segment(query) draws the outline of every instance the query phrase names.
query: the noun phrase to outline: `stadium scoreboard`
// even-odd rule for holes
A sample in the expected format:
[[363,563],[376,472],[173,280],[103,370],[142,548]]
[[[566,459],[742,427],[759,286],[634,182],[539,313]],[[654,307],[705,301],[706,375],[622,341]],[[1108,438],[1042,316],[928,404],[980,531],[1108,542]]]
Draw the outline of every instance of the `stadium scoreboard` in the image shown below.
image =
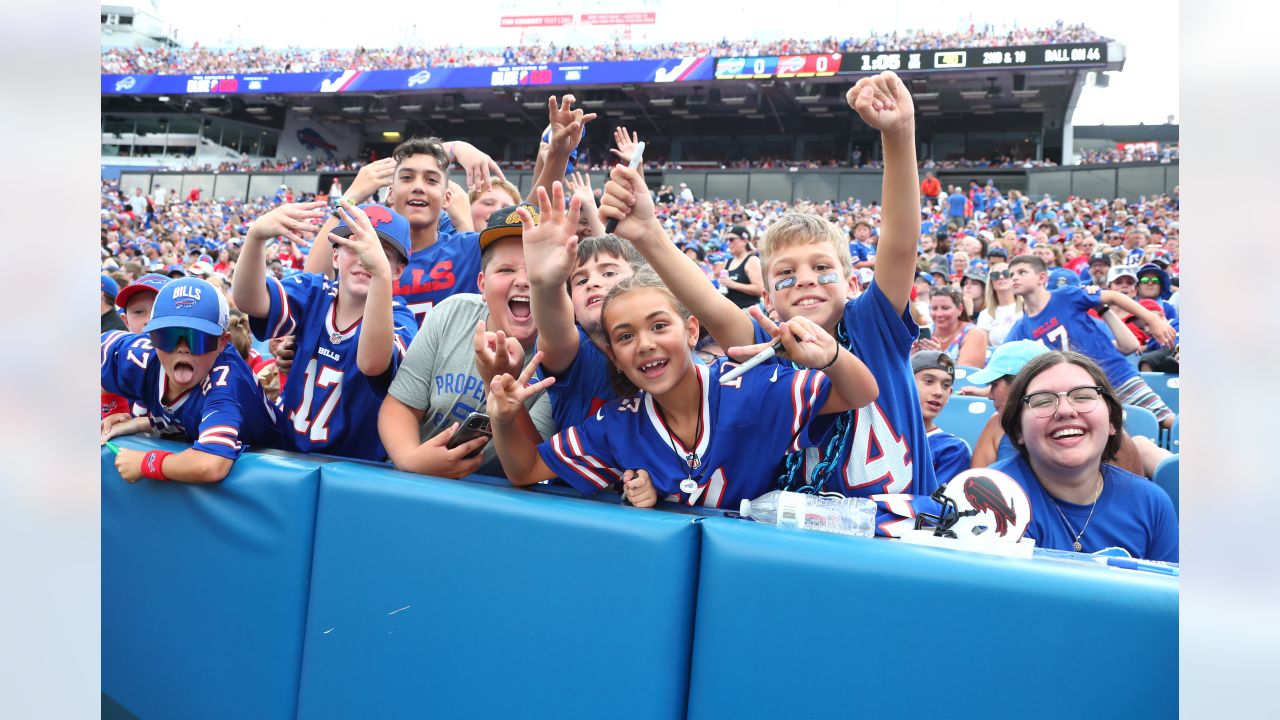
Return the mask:
[[927,50],[845,53],[842,65],[844,73],[876,73],[886,70],[898,72],[996,69],[1054,67],[1083,67],[1105,65],[1107,58],[1106,46],[1102,43],[1080,44]]
[[738,79],[827,77],[840,73],[843,56],[839,53],[781,56],[766,56],[717,58],[714,76],[716,80]]
[[1092,67],[1105,65],[1107,61],[1106,43],[1080,43],[1074,44],[874,52],[789,56],[726,57],[717,59],[714,76],[717,80],[820,77],[835,75],[872,74],[888,70],[899,72],[920,72],[1057,67]]

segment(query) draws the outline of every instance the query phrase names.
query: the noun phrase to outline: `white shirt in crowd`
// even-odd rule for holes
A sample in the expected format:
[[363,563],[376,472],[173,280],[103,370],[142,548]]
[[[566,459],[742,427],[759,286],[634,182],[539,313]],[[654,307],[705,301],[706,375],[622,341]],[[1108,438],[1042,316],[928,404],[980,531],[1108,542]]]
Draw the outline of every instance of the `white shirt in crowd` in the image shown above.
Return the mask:
[[994,316],[985,309],[979,313],[977,320],[977,327],[987,332],[990,346],[994,347],[1003,343],[1014,324],[1023,317],[1023,313],[1018,311],[1015,303],[1010,303],[1009,305],[996,306]]

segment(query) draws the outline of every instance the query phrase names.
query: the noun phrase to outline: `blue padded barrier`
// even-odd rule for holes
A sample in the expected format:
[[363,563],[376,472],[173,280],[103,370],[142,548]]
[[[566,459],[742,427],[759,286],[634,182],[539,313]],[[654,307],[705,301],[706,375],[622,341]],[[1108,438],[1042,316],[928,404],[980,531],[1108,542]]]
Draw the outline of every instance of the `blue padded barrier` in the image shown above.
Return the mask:
[[[304,458],[245,453],[225,480],[213,487],[143,480],[129,485],[116,472],[111,451],[102,449],[102,685],[104,693],[127,710],[142,718],[294,718],[296,713],[320,464]],[[187,444],[125,436],[116,440],[119,447],[181,451]]]
[[493,485],[423,477],[344,462],[323,467],[299,707],[300,718],[531,717],[681,718],[686,707],[699,543],[696,517],[614,506]]
[[737,520],[711,518],[700,523],[703,537],[688,718],[876,717],[1043,718],[1176,718],[1178,713],[1178,581],[1161,575],[1057,561],[1010,559],[880,540],[805,533]]

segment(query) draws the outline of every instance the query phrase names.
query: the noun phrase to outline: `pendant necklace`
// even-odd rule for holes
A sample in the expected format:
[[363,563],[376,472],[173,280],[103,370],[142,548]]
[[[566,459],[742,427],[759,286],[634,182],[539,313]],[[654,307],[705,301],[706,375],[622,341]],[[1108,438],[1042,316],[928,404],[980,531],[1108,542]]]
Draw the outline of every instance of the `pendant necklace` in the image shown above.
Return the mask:
[[663,425],[669,445],[686,471],[686,476],[679,484],[679,489],[687,495],[696,491],[699,486],[698,482],[695,478],[694,473],[701,465],[700,459],[696,451],[696,441],[701,438],[702,428],[702,408],[700,399],[697,415],[695,435],[695,450],[687,453],[681,453],[676,440],[672,433],[659,404],[653,403]]
[[1092,517],[1101,492],[1102,477],[1100,473],[1098,480],[1097,490],[1086,521],[1078,533],[1076,532],[1058,503],[1056,499],[1050,496],[1051,501],[1070,533],[1074,535],[1073,549],[1077,552],[1082,552],[1081,538],[1085,532]]

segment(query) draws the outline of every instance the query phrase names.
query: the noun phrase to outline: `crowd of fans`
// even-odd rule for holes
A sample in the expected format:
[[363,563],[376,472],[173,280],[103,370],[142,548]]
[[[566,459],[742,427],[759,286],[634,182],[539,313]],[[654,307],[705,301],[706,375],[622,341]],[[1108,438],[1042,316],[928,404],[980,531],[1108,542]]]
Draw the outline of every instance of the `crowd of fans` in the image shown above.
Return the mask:
[[[516,486],[559,479],[587,494],[611,487],[633,505],[652,508],[660,499],[725,508],[774,488],[870,496],[879,506],[878,533],[891,536],[920,511],[938,512],[938,489],[972,464],[1003,472],[1039,506],[1026,530],[1042,547],[1091,552],[1120,548],[1134,557],[1177,561],[1176,519],[1169,498],[1143,478],[1169,452],[1122,431],[1121,403],[1145,408],[1167,429],[1176,417],[1139,375],[1138,368],[1178,371],[1179,194],[1135,198],[1031,197],[993,183],[945,186],[910,163],[915,133],[909,95],[892,73],[859,81],[850,104],[890,148],[882,201],[789,202],[699,198],[686,185],[648,187],[638,170],[617,166],[603,189],[566,169],[590,116],[567,105],[550,111],[533,190],[506,184],[493,160],[469,143],[411,139],[331,195],[329,208],[283,187],[248,203],[103,183],[101,205],[103,438],[146,429],[185,435],[194,445],[183,452],[117,450],[116,468],[126,480],[219,481],[246,444],[356,457],[442,478],[502,473]],[[966,392],[990,396],[999,411],[988,420],[989,456],[970,456],[932,422],[950,397],[956,364],[991,371]],[[735,364],[777,339],[787,357],[733,379],[725,375]],[[856,433],[870,434],[881,449],[876,459],[852,457]],[[442,170],[455,161],[465,169],[469,192],[449,183]],[[616,156],[631,157],[637,138],[615,128]],[[480,411],[492,436],[461,434]],[[735,432],[734,443],[706,442],[708,433]],[[249,331],[269,346],[274,363],[249,341]],[[245,412],[212,419],[230,403]]]
[[1061,21],[1048,28],[998,30],[989,25],[950,32],[921,30],[872,34],[859,38],[787,39],[771,41],[745,40],[710,42],[669,42],[646,45],[613,44],[578,47],[549,45],[496,48],[464,48],[452,46],[336,49],[258,48],[103,48],[100,67],[103,74],[133,74],[298,73],[352,69],[377,70],[516,64],[619,61],[690,56],[734,57],[869,51],[923,50],[945,48],[994,47],[1102,41],[1106,39],[1083,25],[1069,25]]
[[[882,169],[882,160],[859,158],[856,164],[833,158],[822,160],[792,160],[780,158],[745,159],[720,161],[670,161],[659,158],[645,161],[649,169],[672,170],[725,169],[834,169],[854,167],[866,169]],[[349,158],[337,162],[307,157],[301,160],[296,157],[285,159],[242,160],[237,162],[225,161],[215,165],[207,163],[183,167],[185,172],[356,172],[367,163]],[[942,160],[926,159],[918,162],[919,170],[984,169],[1024,169],[1058,167],[1052,160],[1017,159],[1006,156],[998,156],[988,159],[954,159]],[[1158,153],[1132,153],[1085,151],[1079,164],[1109,164],[1177,160],[1178,154],[1176,147]],[[583,156],[585,160],[576,167],[581,171],[606,172],[615,164],[607,160]],[[533,160],[497,161],[502,170],[526,171],[535,169]]]
[[1136,162],[1168,162],[1179,159],[1179,145],[1165,145],[1156,149],[1149,147],[1130,147],[1123,150],[1118,149],[1098,150],[1081,150],[1079,164],[1083,165],[1102,164],[1112,164]]

